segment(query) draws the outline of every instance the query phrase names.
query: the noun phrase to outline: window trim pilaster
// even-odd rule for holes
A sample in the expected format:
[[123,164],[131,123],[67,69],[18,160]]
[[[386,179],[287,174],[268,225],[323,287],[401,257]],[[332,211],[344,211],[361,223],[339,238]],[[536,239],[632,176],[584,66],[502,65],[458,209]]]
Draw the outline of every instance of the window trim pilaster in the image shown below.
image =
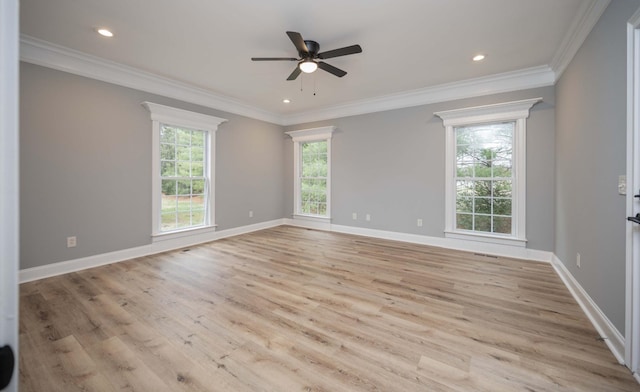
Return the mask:
[[[434,115],[442,118],[446,133],[445,140],[446,156],[445,167],[445,237],[450,238],[487,242],[524,247],[527,241],[526,236],[526,120],[529,116],[531,108],[543,98],[528,99],[495,104],[436,112]],[[455,227],[455,218],[456,210],[455,206],[456,194],[455,174],[456,144],[455,128],[459,126],[489,123],[503,121],[515,121],[513,140],[513,165],[514,169],[513,182],[513,192],[515,196],[512,201],[513,205],[512,219],[514,220],[512,235],[503,235],[491,233],[459,231]]]

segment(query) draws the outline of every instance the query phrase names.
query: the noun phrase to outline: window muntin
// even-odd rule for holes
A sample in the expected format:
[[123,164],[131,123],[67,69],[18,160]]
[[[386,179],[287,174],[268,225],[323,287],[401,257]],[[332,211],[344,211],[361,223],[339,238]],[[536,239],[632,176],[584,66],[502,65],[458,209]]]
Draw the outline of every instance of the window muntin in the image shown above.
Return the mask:
[[206,142],[208,135],[207,131],[197,130],[165,124],[160,124],[160,156],[161,204],[160,232],[168,232],[182,229],[199,227],[207,224],[208,191],[207,191],[209,174],[206,166],[208,152]]
[[327,208],[328,160],[328,140],[323,141],[305,142],[300,143],[300,174],[299,178],[300,188],[300,214],[321,216],[326,217],[328,212]]
[[455,228],[459,230],[511,235],[513,234],[512,218],[513,214],[513,146],[515,122],[501,122],[488,124],[460,126],[455,128],[456,153],[455,178],[456,189]]

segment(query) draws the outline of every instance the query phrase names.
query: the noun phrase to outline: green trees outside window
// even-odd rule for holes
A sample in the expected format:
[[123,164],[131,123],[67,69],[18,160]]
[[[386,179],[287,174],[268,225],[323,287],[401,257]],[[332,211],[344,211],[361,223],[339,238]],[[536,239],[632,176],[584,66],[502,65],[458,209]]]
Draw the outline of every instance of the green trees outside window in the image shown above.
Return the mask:
[[303,214],[323,216],[327,216],[327,189],[328,167],[328,141],[322,141],[308,142],[300,144],[301,157],[300,174],[300,212]]
[[455,225],[457,229],[492,233],[507,234],[512,234],[513,174],[513,138],[515,126],[515,122],[500,123],[455,127],[456,145],[456,176],[455,180],[456,188],[456,220]]
[[206,199],[205,195],[206,179],[206,131],[194,130],[162,124],[160,128],[160,169],[162,193],[161,210],[161,231],[169,231],[184,228],[201,226],[205,224],[206,210]]

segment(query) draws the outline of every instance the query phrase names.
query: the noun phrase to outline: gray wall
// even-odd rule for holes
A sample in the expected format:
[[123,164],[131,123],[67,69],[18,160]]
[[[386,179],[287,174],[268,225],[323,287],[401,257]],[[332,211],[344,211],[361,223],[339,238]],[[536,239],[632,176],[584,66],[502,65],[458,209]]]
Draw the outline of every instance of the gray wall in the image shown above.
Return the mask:
[[[556,187],[556,254],[620,332],[624,334],[625,307],[625,198],[617,193],[618,176],[626,172],[626,22],[640,4],[637,0],[616,0],[611,3],[556,85],[557,106],[556,139],[557,182]],[[581,269],[576,266],[576,254],[581,254]]]
[[[555,176],[554,145],[555,99],[553,87],[542,88],[494,95],[330,120],[287,127],[287,131],[330,125],[338,127],[332,140],[332,223],[336,224],[440,237],[444,236],[445,130],[441,119],[432,114],[437,111],[532,98],[543,97],[544,101],[533,107],[527,126],[527,235],[529,248],[550,251],[554,250],[554,198]],[[284,203],[285,211],[289,217],[293,211],[293,171],[292,166],[293,142],[288,138],[285,142],[286,165],[285,170],[286,189]],[[418,228],[415,221],[422,217],[424,226]],[[352,212],[358,213],[358,221],[352,221]],[[366,213],[371,214],[371,222],[363,220]]]
[[[217,131],[216,165],[216,219],[220,230],[282,218],[283,160],[282,127],[275,125],[69,74],[29,64],[21,63],[20,100],[20,127],[20,187],[21,265],[22,269],[149,244],[151,229],[151,124],[149,113],[139,104],[145,100],[229,119]],[[77,236],[77,248],[66,248],[66,236]],[[250,209],[254,211],[254,219],[247,216]]]
[[[613,0],[556,86],[343,118],[288,127],[292,130],[328,125],[337,126],[333,141],[333,223],[337,224],[441,237],[444,223],[444,130],[441,120],[432,115],[438,111],[543,96],[544,102],[533,107],[527,129],[527,234],[529,248],[555,252],[617,328],[624,331],[625,217],[624,197],[617,195],[617,176],[625,173],[626,69],[626,21],[640,5],[640,0]],[[220,230],[291,216],[293,204],[293,182],[292,143],[279,126],[29,64],[21,64],[21,211],[21,269],[149,244],[151,228],[151,126],[148,114],[139,102],[150,101],[229,119],[217,132],[216,213]],[[65,238],[72,235],[78,236],[78,248],[66,249]],[[576,253],[581,253],[582,268],[575,267]],[[424,228],[416,227],[416,218],[423,218]],[[358,221],[351,220],[351,212],[358,213]],[[368,212],[373,217],[369,223],[363,219]],[[254,210],[254,218],[248,218],[248,210]]]

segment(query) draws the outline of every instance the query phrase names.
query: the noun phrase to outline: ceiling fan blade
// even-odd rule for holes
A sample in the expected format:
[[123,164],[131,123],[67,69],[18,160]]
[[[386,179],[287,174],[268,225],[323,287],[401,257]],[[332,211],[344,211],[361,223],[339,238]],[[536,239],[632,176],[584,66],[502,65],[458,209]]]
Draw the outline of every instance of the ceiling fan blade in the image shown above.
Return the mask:
[[362,52],[362,48],[358,45],[354,45],[350,46],[337,49],[324,52],[318,54],[317,57],[321,59],[325,59],[342,56],[353,54],[360,53]]
[[338,77],[342,77],[346,75],[348,73],[347,72],[321,61],[319,62],[318,63],[318,67]]
[[300,54],[305,53],[309,53],[309,51],[305,43],[303,38],[300,33],[296,32],[287,31],[286,33]]
[[251,60],[254,61],[296,61],[300,60],[296,58],[287,58],[281,57],[283,58],[277,57],[252,57]]
[[289,81],[295,80],[300,74],[302,72],[299,67],[296,67],[294,70],[287,79]]

